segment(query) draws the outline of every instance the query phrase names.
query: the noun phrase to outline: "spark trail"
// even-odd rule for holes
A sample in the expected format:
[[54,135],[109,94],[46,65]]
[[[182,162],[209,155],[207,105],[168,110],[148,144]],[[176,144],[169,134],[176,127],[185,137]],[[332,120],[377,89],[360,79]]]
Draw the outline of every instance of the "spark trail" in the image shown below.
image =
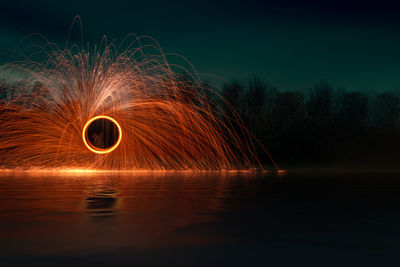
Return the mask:
[[[155,41],[146,37],[137,37],[123,50],[105,41],[98,47],[84,49],[77,46],[61,49],[53,44],[48,43],[26,56],[0,67],[0,78],[3,82],[2,89],[7,96],[0,102],[0,166],[7,169],[24,168],[60,168],[136,170],[200,170],[245,169],[260,167],[250,135],[237,116],[228,117],[224,111],[229,105],[218,93],[200,81],[195,71],[175,67],[167,62],[165,54]],[[85,125],[96,116],[105,116],[117,121],[123,137],[110,153],[96,153],[85,144]],[[11,86],[5,82],[13,80],[19,85]],[[233,110],[229,114],[237,114]],[[150,44],[143,43],[150,40]]]

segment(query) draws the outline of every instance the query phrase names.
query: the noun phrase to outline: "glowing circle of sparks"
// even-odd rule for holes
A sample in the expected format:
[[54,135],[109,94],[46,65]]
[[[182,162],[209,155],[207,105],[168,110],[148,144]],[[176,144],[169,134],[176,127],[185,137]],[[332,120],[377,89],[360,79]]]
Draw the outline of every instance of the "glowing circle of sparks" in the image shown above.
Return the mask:
[[[121,127],[118,122],[114,119],[108,116],[102,115],[94,117],[87,121],[83,129],[82,134],[83,141],[86,147],[91,151],[98,154],[106,154],[111,152],[116,149],[119,145],[121,141],[122,137],[122,131]],[[109,148],[104,149],[95,147],[87,140],[87,135],[86,133],[87,129],[92,122],[99,119],[105,119],[110,121],[116,125],[118,130],[118,139],[116,143],[112,146]]]

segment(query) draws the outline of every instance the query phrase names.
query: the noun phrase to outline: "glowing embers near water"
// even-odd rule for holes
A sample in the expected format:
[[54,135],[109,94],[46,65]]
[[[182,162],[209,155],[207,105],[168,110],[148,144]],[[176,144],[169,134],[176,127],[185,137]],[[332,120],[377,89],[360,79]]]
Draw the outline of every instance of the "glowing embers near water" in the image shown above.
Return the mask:
[[[201,81],[195,71],[168,62],[161,48],[150,38],[140,37],[125,45],[125,50],[113,44],[102,43],[100,47],[77,47],[61,49],[49,43],[16,61],[0,66],[0,81],[4,81],[0,89],[6,88],[7,96],[0,100],[0,168],[11,169],[142,170],[164,171],[169,170],[227,170],[261,168],[252,138],[228,102],[217,92]],[[106,126],[99,130],[102,123]]]
[[96,116],[88,121],[85,125],[82,132],[82,138],[84,143],[89,150],[95,153],[102,154],[110,153],[117,148],[121,141],[122,137],[122,130],[120,126],[116,120],[108,116]]

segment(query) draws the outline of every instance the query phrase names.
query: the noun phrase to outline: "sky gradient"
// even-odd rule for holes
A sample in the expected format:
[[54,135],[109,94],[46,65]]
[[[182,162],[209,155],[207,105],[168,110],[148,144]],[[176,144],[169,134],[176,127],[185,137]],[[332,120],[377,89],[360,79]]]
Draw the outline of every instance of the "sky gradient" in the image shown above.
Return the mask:
[[[21,38],[33,32],[41,33],[50,40],[62,44],[65,40],[70,26],[75,15],[79,14],[82,20],[84,40],[91,43],[98,42],[104,34],[110,39],[122,40],[127,34],[150,35],[156,39],[166,52],[176,52],[188,58],[200,73],[215,75],[227,80],[249,78],[256,75],[283,89],[305,89],[319,81],[324,80],[351,90],[391,90],[400,92],[400,15],[400,5],[393,1],[336,1],[328,0],[323,2],[286,0],[276,1],[204,1],[193,3],[186,1],[88,1],[72,0],[64,3],[57,1],[12,1],[3,3],[0,13],[0,48],[13,48]],[[75,31],[72,38],[79,36]],[[205,80],[213,78],[202,76]]]

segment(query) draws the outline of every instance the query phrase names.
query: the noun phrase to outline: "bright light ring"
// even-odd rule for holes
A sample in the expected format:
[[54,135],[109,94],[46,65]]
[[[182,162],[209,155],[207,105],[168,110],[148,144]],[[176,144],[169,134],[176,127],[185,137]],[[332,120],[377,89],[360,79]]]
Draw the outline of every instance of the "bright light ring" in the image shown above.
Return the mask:
[[[108,116],[101,115],[92,118],[86,123],[83,129],[82,134],[83,141],[87,148],[91,151],[98,154],[106,154],[111,152],[117,148],[121,141],[122,137],[122,130],[120,126],[116,120]],[[118,139],[116,143],[112,146],[110,148],[104,149],[94,147],[87,139],[87,137],[86,133],[88,126],[94,121],[98,119],[104,119],[108,120],[112,122],[117,126],[118,130]]]

